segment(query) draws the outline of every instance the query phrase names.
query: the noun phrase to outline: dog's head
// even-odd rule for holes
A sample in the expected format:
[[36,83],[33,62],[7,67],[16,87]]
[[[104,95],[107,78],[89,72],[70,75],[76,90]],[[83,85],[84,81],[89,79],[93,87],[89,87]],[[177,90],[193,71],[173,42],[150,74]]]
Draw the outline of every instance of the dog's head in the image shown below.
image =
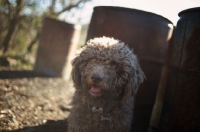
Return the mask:
[[124,43],[119,41],[112,38],[103,37],[101,38],[96,38],[88,41],[86,46],[81,49],[80,53],[78,53],[76,57],[72,62],[73,69],[72,70],[72,78],[76,89],[81,90],[85,92],[91,96],[95,98],[103,98],[108,96],[113,98],[118,99],[125,101],[130,97],[134,95],[137,91],[140,83],[144,81],[144,75],[139,65],[137,58],[133,53]]

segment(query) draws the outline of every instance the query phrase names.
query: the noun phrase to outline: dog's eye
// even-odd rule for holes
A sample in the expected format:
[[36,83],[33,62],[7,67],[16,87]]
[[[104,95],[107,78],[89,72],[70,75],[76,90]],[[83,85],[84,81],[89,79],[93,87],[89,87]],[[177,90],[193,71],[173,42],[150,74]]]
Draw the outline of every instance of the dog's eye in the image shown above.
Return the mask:
[[120,76],[121,76],[125,73],[123,68],[121,66],[117,65],[116,65],[114,69],[115,69],[116,73]]
[[117,74],[117,75],[121,76],[125,73],[122,65],[121,67],[117,62],[113,61],[110,63],[112,69],[114,69]]
[[110,62],[110,66],[112,69],[116,69],[118,66],[116,62],[112,61]]
[[121,67],[117,65],[115,65],[114,68],[116,71],[120,71]]

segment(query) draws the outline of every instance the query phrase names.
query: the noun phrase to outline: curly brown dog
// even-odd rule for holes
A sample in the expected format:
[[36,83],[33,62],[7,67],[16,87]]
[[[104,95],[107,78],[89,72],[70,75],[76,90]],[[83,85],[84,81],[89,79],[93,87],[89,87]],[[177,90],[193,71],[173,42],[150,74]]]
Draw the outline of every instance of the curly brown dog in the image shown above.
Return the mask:
[[132,120],[133,114],[133,106],[134,96],[138,89],[139,85],[144,79],[144,75],[139,65],[137,58],[133,53],[124,43],[114,39],[106,37],[100,38],[95,38],[89,41],[85,47],[81,51],[72,62],[73,69],[72,70],[72,77],[76,91],[75,92],[72,103],[73,106],[70,114],[68,120],[68,132],[129,132],[131,127]]

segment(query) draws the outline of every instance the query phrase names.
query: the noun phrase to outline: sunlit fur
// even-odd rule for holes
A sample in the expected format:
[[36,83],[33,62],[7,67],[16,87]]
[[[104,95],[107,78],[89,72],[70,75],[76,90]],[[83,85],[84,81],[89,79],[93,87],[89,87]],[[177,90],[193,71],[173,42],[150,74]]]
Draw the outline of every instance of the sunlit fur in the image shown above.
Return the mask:
[[[73,99],[72,104],[73,106],[70,114],[68,120],[68,132],[129,132],[131,126],[133,115],[133,106],[134,96],[138,89],[139,85],[144,79],[144,75],[140,67],[136,56],[124,43],[119,41],[112,38],[104,37],[99,38],[95,38],[88,41],[86,46],[82,48],[75,58],[72,62],[73,69],[72,70],[72,79],[76,90]],[[92,111],[90,106],[96,106],[100,107],[104,109],[103,113],[93,112]],[[91,85],[100,89],[100,94],[95,94],[90,91]],[[93,74],[97,75],[103,79],[94,81],[90,78]],[[106,120],[100,121],[101,115],[111,118],[112,120],[111,122]]]

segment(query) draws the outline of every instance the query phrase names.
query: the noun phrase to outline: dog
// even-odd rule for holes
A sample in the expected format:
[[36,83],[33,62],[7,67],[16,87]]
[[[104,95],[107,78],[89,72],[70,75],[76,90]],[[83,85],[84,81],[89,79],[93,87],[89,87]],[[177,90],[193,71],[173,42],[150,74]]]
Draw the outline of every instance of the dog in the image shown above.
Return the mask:
[[139,64],[136,56],[130,48],[122,42],[113,38],[105,37],[100,37],[89,40],[85,46],[83,47],[72,61],[72,78],[75,88],[75,92],[72,101],[72,107],[71,112],[68,118],[68,132],[129,132],[131,128],[131,125],[133,117],[133,113],[134,97],[137,91],[140,84],[144,81],[145,76]]

